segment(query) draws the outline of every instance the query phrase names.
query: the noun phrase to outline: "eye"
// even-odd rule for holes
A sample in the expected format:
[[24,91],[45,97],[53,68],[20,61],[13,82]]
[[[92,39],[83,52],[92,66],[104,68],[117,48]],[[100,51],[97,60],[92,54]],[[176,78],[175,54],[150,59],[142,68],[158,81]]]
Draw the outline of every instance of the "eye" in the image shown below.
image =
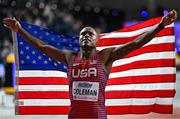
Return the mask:
[[81,35],[84,35],[86,33],[82,32]]
[[91,32],[89,32],[89,35],[92,36],[94,34]]

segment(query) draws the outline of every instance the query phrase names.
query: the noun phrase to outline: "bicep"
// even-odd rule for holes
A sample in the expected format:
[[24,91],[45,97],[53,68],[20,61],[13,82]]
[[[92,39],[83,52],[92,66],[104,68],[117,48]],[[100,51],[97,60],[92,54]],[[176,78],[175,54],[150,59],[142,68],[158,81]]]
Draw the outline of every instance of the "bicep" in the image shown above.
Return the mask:
[[53,59],[60,62],[67,63],[69,63],[67,61],[67,57],[70,53],[70,51],[63,51],[56,48],[52,46],[48,45],[44,45],[42,48],[43,51],[41,51]]
[[136,44],[135,42],[129,42],[129,43],[122,45],[123,46],[113,48],[113,49],[110,55],[111,60],[114,61],[122,58],[129,53],[134,50],[137,49]]

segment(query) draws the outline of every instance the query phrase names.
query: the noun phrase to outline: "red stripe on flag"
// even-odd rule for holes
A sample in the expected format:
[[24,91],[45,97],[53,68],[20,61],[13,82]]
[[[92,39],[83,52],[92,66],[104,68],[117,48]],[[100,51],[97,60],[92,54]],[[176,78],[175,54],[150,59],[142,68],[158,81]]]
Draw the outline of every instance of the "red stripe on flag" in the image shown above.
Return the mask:
[[[97,45],[98,47],[103,46],[118,45],[127,43],[131,41],[136,40],[134,39],[141,35],[142,34],[137,34],[137,35],[133,37],[130,37],[126,38],[128,37],[124,38],[100,38],[98,41]],[[156,37],[167,36],[175,34],[174,33],[174,28],[172,27],[168,28],[167,28],[159,32],[156,36]]]
[[163,67],[171,67],[175,66],[175,64],[174,59],[156,59],[154,60],[148,60],[136,61],[131,63],[118,66],[114,66],[111,71],[111,73],[119,72],[128,70],[133,69],[148,68]]
[[17,94],[18,98],[21,99],[69,99],[69,92],[67,91],[43,91],[45,92],[41,91],[35,91],[37,92],[33,91],[26,91],[20,92],[20,90]]
[[[111,85],[126,84],[132,83],[132,80],[134,84],[139,83],[149,83],[166,82],[175,82],[175,74],[164,74],[160,75],[155,75],[139,76],[131,76],[127,77],[113,78],[108,79],[107,85]],[[32,77],[34,78],[28,77],[21,77],[23,78],[19,78],[19,85],[68,85],[67,83],[59,82],[60,79],[59,78],[55,79],[57,78],[52,79],[54,80],[54,83],[51,82],[52,77],[46,77],[46,83],[45,81],[44,83],[45,79],[44,81],[45,78],[37,77],[38,78]],[[113,69],[116,70],[118,69]]]
[[[154,104],[156,105],[143,106],[145,105],[133,106],[108,106],[106,107],[107,111],[107,114],[110,115],[128,114],[130,113],[133,114],[143,114],[151,112],[155,112],[168,114],[172,114],[172,110],[173,106],[171,105],[162,105]],[[67,115],[69,111],[69,106],[19,106],[18,110],[18,114],[23,115],[38,115],[42,114],[43,115],[47,115],[52,114],[50,115],[56,114]]]
[[44,114],[42,115],[47,114],[45,115],[52,114],[50,115],[55,114],[59,114],[66,115],[69,111],[69,106],[19,106],[18,110],[18,114],[23,115],[34,115],[38,114],[36,115]]
[[127,55],[124,57],[126,58],[134,56],[145,53],[156,52],[162,52],[163,51],[164,52],[169,51],[173,51],[174,49],[174,43],[164,43],[162,44],[156,44],[145,46],[131,52]]
[[[159,90],[143,91],[136,90],[132,91],[106,91],[106,99],[110,99],[127,98],[146,98],[163,97],[173,97],[175,94],[175,90]],[[45,92],[40,91],[34,92],[26,91],[22,91],[24,92],[18,92],[18,94],[17,94],[19,99],[69,99],[69,93],[68,91],[60,92],[47,91]]]
[[18,85],[68,85],[68,81],[67,78],[63,77],[19,77],[18,80]]
[[163,97],[173,97],[175,94],[175,90],[158,90],[144,91],[146,90],[141,91],[137,90],[132,90],[134,91],[106,91],[106,99],[112,99],[127,98],[148,98]]
[[155,112],[167,114],[172,114],[172,112],[173,106],[171,105],[160,105],[154,104],[156,105],[144,106],[145,105],[133,106],[134,105],[130,106],[110,106],[106,107],[108,115],[112,115],[127,114],[143,114],[151,112]]
[[116,78],[112,78],[108,80],[107,85],[116,85],[121,84],[119,85],[126,84],[130,84],[134,83],[132,84],[147,83],[160,83],[161,81],[161,83],[165,82],[163,83],[170,82],[175,82],[175,74],[158,74],[160,75],[155,75],[139,76],[132,76],[126,77]]

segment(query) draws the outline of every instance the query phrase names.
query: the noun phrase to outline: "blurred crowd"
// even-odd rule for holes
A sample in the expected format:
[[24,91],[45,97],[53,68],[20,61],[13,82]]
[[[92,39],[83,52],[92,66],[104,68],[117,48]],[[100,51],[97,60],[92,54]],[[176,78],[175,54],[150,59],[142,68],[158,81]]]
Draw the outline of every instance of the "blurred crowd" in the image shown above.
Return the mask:
[[107,32],[119,29],[123,27],[124,16],[123,12],[119,10],[109,9],[100,9],[99,7],[95,7],[85,6],[83,7],[74,2],[71,1],[71,4],[69,4],[68,0],[59,0],[61,1],[55,0],[50,1],[42,0],[38,1],[32,0],[25,1],[19,0],[1,0],[0,3],[0,15],[1,19],[0,24],[0,40],[1,38],[0,47],[1,52],[0,55],[0,60],[5,59],[4,57],[10,52],[12,52],[12,44],[11,31],[2,26],[2,19],[6,17],[17,17],[15,18],[22,22],[26,22],[46,27],[60,34],[63,34],[77,36],[82,27],[87,26],[91,26],[95,28],[98,33]]

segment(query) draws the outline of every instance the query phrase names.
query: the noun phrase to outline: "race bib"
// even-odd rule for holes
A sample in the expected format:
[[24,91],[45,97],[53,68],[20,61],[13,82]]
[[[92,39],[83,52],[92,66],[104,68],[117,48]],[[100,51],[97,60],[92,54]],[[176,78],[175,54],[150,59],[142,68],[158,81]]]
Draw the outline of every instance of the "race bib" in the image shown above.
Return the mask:
[[72,89],[73,96],[73,100],[78,100],[89,101],[93,101],[93,102],[98,100],[99,88],[99,83],[97,82],[93,82],[79,81],[75,81],[74,80]]

